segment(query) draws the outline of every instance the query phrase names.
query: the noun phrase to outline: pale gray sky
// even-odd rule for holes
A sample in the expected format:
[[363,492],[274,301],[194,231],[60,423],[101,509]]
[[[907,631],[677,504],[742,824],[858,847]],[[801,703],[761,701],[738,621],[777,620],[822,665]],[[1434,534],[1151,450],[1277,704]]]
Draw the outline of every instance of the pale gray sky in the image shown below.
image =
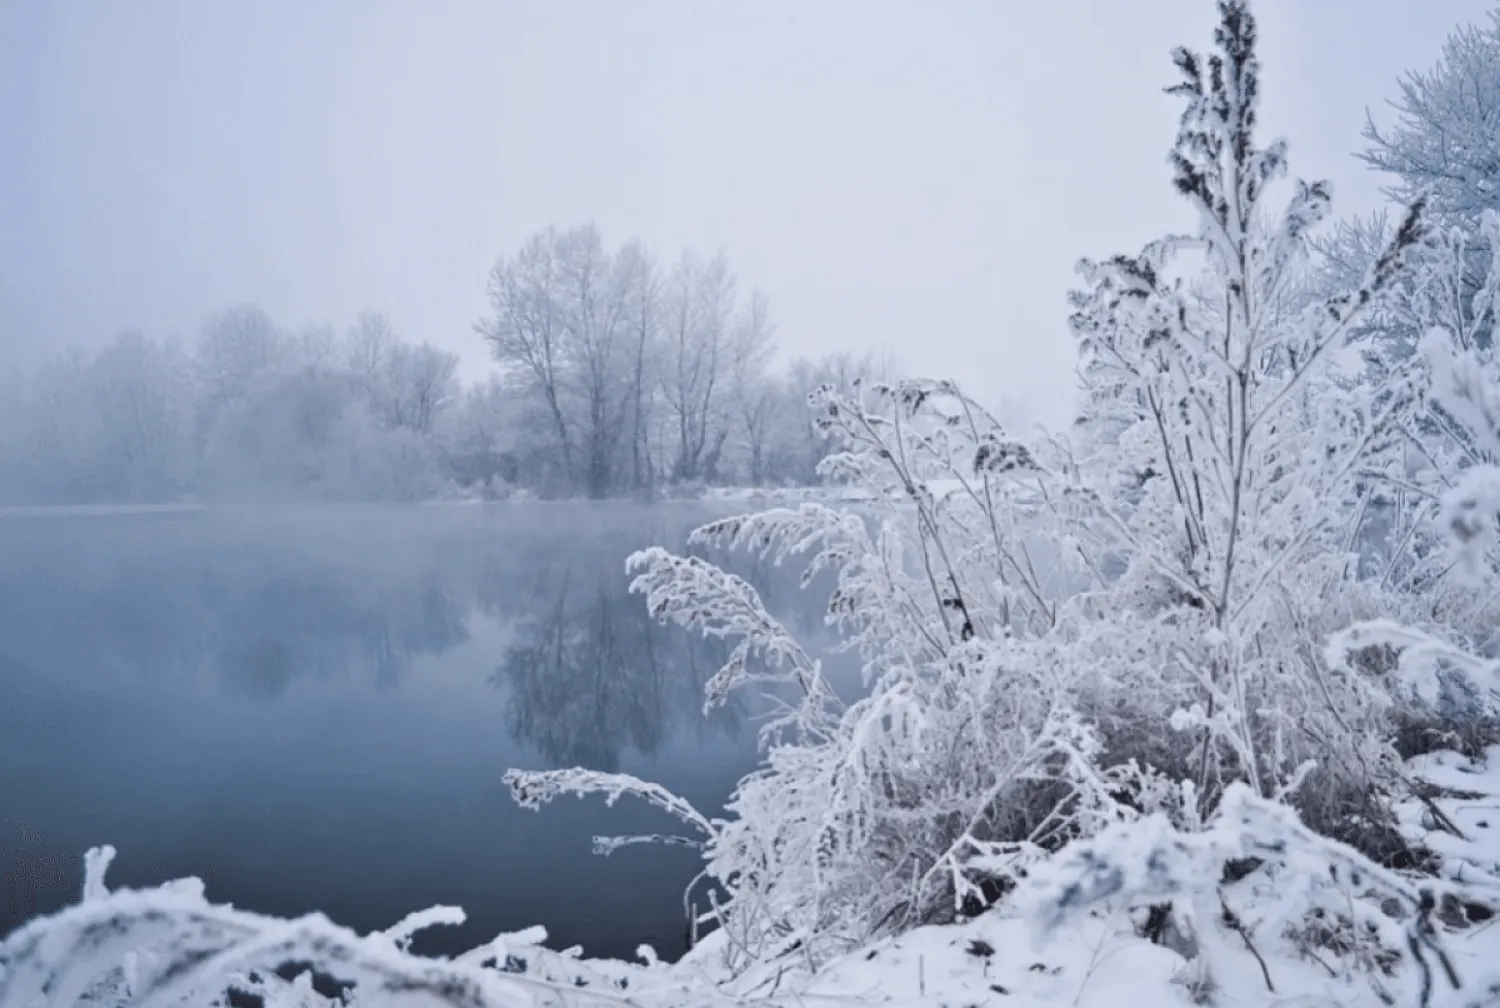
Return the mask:
[[[1132,250],[1163,231],[1188,225],[1169,191],[1164,159],[1175,125],[1170,47],[1209,45],[1211,0],[228,0],[0,0],[0,340],[20,349],[98,342],[123,326],[188,336],[208,311],[238,301],[258,302],[283,323],[346,322],[363,307],[386,311],[404,334],[460,351],[471,376],[489,366],[470,324],[484,312],[488,266],[546,224],[596,221],[611,243],[637,235],[668,259],[683,247],[726,251],[742,281],[770,294],[786,351],[888,346],[913,372],[956,377],[987,398],[1013,392],[1046,420],[1064,417],[1073,376],[1064,300],[1076,258]],[[1374,208],[1379,182],[1352,159],[1367,105],[1379,112],[1403,70],[1429,66],[1454,25],[1483,18],[1489,0],[1262,0],[1266,128],[1291,140],[1294,174],[1335,179],[1337,210]]]

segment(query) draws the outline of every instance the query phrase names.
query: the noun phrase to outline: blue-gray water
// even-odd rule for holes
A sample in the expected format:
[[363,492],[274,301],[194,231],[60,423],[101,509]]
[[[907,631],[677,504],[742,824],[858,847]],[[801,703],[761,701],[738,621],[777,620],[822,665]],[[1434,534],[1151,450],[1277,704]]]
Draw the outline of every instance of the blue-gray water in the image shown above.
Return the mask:
[[[591,855],[592,835],[677,830],[673,821],[637,803],[564,800],[530,813],[514,806],[500,778],[506,769],[583,765],[657,780],[714,813],[755,758],[756,712],[742,703],[704,718],[700,692],[725,648],[648,620],[642,598],[628,594],[624,557],[651,542],[680,548],[687,530],[716,513],[704,507],[561,504],[476,507],[351,507],[0,519],[0,933],[76,898],[84,849],[108,842],[119,850],[110,881],[136,887],[190,874],[205,878],[210,899],[285,917],[318,909],[362,932],[391,925],[408,912],[441,902],[466,907],[469,924],[427,932],[418,951],[454,953],[507,930],[544,923],[557,947],[581,943],[589,954],[627,956],[643,941],[672,956],[684,948],[682,890],[701,864],[688,847],[632,846],[605,858]],[[794,572],[741,562],[776,611],[817,638],[818,599],[796,592]]]

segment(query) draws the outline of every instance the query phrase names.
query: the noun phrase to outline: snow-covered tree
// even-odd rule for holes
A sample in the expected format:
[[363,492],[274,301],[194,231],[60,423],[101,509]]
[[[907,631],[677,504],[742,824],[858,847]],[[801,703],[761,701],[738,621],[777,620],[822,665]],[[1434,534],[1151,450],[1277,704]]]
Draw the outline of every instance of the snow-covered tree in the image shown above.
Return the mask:
[[671,473],[679,481],[713,480],[729,433],[729,404],[732,393],[731,370],[733,355],[731,344],[736,282],[722,254],[706,261],[686,253],[674,268],[665,286],[663,355],[659,383],[676,444]]
[[[1419,853],[1426,871],[1395,871],[1303,827],[1289,808],[1234,783],[1208,823],[1172,823],[1162,814],[1113,826],[1092,840],[1074,845],[1033,873],[1020,903],[1047,930],[1101,907],[1137,910],[1145,928],[1161,927],[1169,907],[1178,948],[1197,963],[1190,978],[1196,993],[1208,999],[1223,973],[1235,975],[1229,958],[1251,956],[1268,992],[1283,992],[1292,959],[1317,960],[1342,987],[1341,1003],[1489,1004],[1500,990],[1495,970],[1478,963],[1465,978],[1446,950],[1444,934],[1473,907],[1492,914],[1497,882],[1494,860],[1432,801],[1433,784],[1410,803],[1424,807],[1433,832],[1447,840]],[[1494,646],[1497,523],[1500,519],[1500,374],[1492,350],[1475,337],[1494,315],[1500,271],[1490,264],[1471,302],[1458,289],[1467,268],[1462,230],[1436,232],[1412,279],[1398,287],[1398,309],[1413,321],[1434,323],[1412,354],[1408,370],[1417,391],[1409,418],[1429,419],[1427,444],[1445,447],[1435,455],[1423,447],[1423,465],[1406,485],[1419,505],[1408,529],[1391,529],[1387,547],[1407,565],[1376,573],[1386,615],[1357,622],[1331,635],[1323,654],[1324,666],[1338,679],[1367,681],[1381,705],[1394,709],[1386,732],[1398,725],[1420,747],[1464,745],[1478,761],[1492,759],[1500,706],[1500,668]],[[1500,220],[1486,210],[1482,223],[1488,248],[1500,247]]]
[[560,457],[563,480],[599,498],[615,488],[622,449],[639,409],[637,381],[644,381],[641,321],[651,317],[649,307],[640,303],[653,292],[649,261],[638,247],[628,246],[616,253],[606,249],[596,228],[590,225],[563,232],[552,229],[533,236],[520,252],[497,263],[489,278],[492,315],[476,327],[511,380],[545,411],[552,449]]
[[[1487,209],[1473,225],[1434,228],[1415,256],[1415,266],[1378,305],[1364,346],[1366,391],[1385,388],[1400,438],[1397,449],[1361,468],[1362,573],[1381,590],[1385,615],[1485,655],[1495,655],[1494,627],[1500,615],[1493,592],[1475,591],[1469,575],[1494,570],[1496,558],[1489,548],[1483,488],[1486,472],[1500,459],[1489,431],[1498,369],[1489,337],[1497,316],[1500,273],[1495,250],[1500,248],[1500,218]],[[1408,700],[1401,708],[1406,750],[1457,739],[1472,752],[1500,738],[1500,721],[1451,677],[1441,677],[1441,695]],[[1456,560],[1448,543],[1456,532],[1467,537],[1467,549]]]
[[[1489,244],[1479,225],[1486,210],[1500,210],[1500,75],[1500,13],[1491,12],[1487,26],[1462,26],[1447,38],[1440,60],[1428,70],[1408,73],[1399,83],[1400,97],[1390,103],[1396,119],[1385,129],[1369,117],[1363,134],[1368,146],[1357,155],[1369,167],[1387,175],[1386,195],[1401,206],[1423,198],[1431,222],[1462,245],[1464,270],[1455,280],[1463,297],[1451,307],[1466,311],[1465,303],[1478,290],[1488,266]],[[1382,212],[1341,224],[1319,242],[1326,288],[1333,289],[1367,269],[1389,237],[1390,218]],[[1387,340],[1386,354],[1400,360],[1410,355],[1422,333],[1404,311],[1406,299],[1395,300],[1390,314],[1380,313],[1369,323]],[[1490,340],[1490,325],[1477,332],[1482,343]]]
[[367,409],[387,429],[402,428],[424,436],[431,432],[434,420],[456,400],[458,391],[456,355],[438,349],[430,344],[411,345],[401,339],[387,318],[377,313],[364,312],[350,330],[345,344],[348,367]]
[[685,252],[670,271],[660,272],[650,254],[636,242],[607,250],[596,228],[588,225],[565,231],[549,229],[531,237],[517,254],[499,260],[490,276],[491,315],[475,326],[503,370],[502,379],[517,401],[527,405],[518,451],[523,477],[557,492],[582,492],[596,497],[625,492],[650,494],[663,481],[694,484],[745,475],[754,480],[776,480],[776,436],[785,403],[768,364],[772,329],[768,299],[756,292],[742,303],[736,296],[736,280],[724,255],[706,259]]
[[92,360],[88,408],[97,415],[100,462],[95,472],[113,499],[140,500],[169,500],[181,491],[190,477],[191,441],[191,360],[180,345],[149,340],[141,333],[127,332],[116,337]]
[[858,353],[834,351],[815,358],[799,357],[787,363],[777,383],[775,421],[770,438],[772,446],[769,477],[772,481],[793,484],[815,483],[819,480],[818,467],[822,460],[837,450],[837,446],[808,412],[807,393],[828,384],[837,389],[849,389],[855,379],[894,385],[902,373],[891,354],[874,351]]
[[26,504],[41,500],[146,502],[172,500],[190,486],[194,476],[193,411],[196,402],[191,359],[181,346],[129,331],[120,334],[93,355],[76,351],[61,355],[24,379],[16,378],[14,399],[8,402],[7,436],[12,446],[5,464],[8,493]]
[[503,385],[497,377],[492,376],[488,381],[469,386],[445,418],[438,434],[448,468],[461,486],[477,485],[497,494],[517,479],[516,452],[520,430],[520,406],[515,395]]
[[1485,210],[1500,210],[1500,75],[1500,12],[1490,12],[1487,26],[1462,26],[1447,38],[1439,61],[1429,71],[1408,73],[1400,83],[1400,97],[1391,104],[1398,118],[1390,129],[1381,129],[1371,117],[1363,134],[1370,145],[1360,156],[1371,167],[1394,176],[1388,194],[1399,203],[1408,203],[1425,196],[1435,223],[1472,227]]
[[731,347],[730,383],[731,427],[737,434],[739,452],[743,458],[743,478],[752,486],[762,485],[766,479],[779,389],[767,373],[774,347],[775,328],[769,316],[769,301],[760,291],[752,292],[735,325]]
[[[1410,366],[1418,394],[1412,399],[1406,425],[1411,457],[1399,471],[1376,474],[1402,493],[1402,524],[1394,529],[1388,548],[1393,560],[1385,579],[1402,590],[1393,614],[1412,626],[1426,645],[1404,630],[1385,643],[1397,651],[1397,666],[1425,704],[1440,706],[1456,699],[1451,690],[1456,680],[1468,695],[1482,699],[1477,708],[1493,720],[1500,712],[1489,698],[1494,687],[1483,668],[1497,653],[1494,628],[1499,617],[1493,592],[1485,590],[1500,568],[1495,522],[1500,512],[1500,365],[1492,344],[1482,337],[1500,315],[1500,213],[1484,211],[1477,236],[1491,254],[1481,274],[1471,274],[1468,238],[1458,227],[1438,233],[1422,263],[1421,282],[1405,306],[1412,323],[1424,332]],[[1478,280],[1478,289],[1469,297],[1465,281],[1471,276]],[[1472,651],[1473,659],[1456,660],[1456,653]],[[1443,665],[1454,660],[1457,668],[1443,672]],[[1380,644],[1370,633],[1367,647]]]
[[216,406],[229,403],[244,393],[258,377],[273,367],[281,355],[284,336],[264,312],[254,306],[242,305],[219,312],[206,321],[200,331],[195,353],[203,390],[209,404]]

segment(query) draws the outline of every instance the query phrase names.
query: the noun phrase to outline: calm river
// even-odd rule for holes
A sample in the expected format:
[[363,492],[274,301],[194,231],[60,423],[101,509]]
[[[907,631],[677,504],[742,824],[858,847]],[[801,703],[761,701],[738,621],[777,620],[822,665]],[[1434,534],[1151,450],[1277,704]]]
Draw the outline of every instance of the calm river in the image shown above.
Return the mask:
[[[557,948],[580,943],[588,954],[628,957],[642,941],[675,958],[685,947],[682,890],[699,869],[698,853],[684,847],[630,846],[607,858],[591,855],[592,835],[676,830],[673,821],[637,803],[564,800],[530,813],[514,806],[500,778],[506,769],[582,766],[627,772],[661,783],[717,813],[739,776],[754,765],[757,711],[752,700],[703,716],[702,684],[717,668],[725,647],[649,621],[642,598],[628,594],[624,557],[651,542],[681,549],[687,530],[728,508],[567,504],[216,510],[183,513],[0,518],[0,933],[76,898],[84,849],[109,842],[119,850],[110,881],[134,887],[197,874],[214,901],[287,917],[317,910],[361,932],[391,925],[408,912],[438,903],[464,906],[468,924],[425,932],[415,949],[453,954],[507,930],[543,923]],[[796,590],[796,570],[735,563],[810,644],[823,645],[820,596]]]

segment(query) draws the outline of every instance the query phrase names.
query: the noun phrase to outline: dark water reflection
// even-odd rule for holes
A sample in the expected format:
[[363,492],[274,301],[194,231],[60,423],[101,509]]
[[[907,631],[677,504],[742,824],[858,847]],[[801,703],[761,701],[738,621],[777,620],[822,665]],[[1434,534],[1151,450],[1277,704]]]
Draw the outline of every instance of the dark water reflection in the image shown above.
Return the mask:
[[[629,595],[622,561],[631,550],[657,541],[676,548],[709,509],[573,505],[347,509],[0,519],[0,932],[74,898],[84,848],[107,841],[119,848],[113,882],[139,886],[190,873],[206,878],[211,898],[282,916],[320,910],[361,931],[390,925],[411,910],[437,903],[462,904],[471,922],[426,936],[418,950],[456,952],[506,929],[543,922],[557,945],[582,944],[592,954],[629,955],[642,940],[675,955],[684,941],[680,893],[699,865],[688,848],[628,847],[605,859],[590,855],[591,835],[676,830],[654,809],[568,801],[532,814],[514,808],[500,780],[505,769],[582,765],[655,779],[715,812],[754,758],[756,706],[745,700],[704,716],[701,685],[719,666],[725,647],[649,621],[641,598]],[[804,631],[818,626],[818,599],[796,592],[793,571],[740,564],[773,606]]]

